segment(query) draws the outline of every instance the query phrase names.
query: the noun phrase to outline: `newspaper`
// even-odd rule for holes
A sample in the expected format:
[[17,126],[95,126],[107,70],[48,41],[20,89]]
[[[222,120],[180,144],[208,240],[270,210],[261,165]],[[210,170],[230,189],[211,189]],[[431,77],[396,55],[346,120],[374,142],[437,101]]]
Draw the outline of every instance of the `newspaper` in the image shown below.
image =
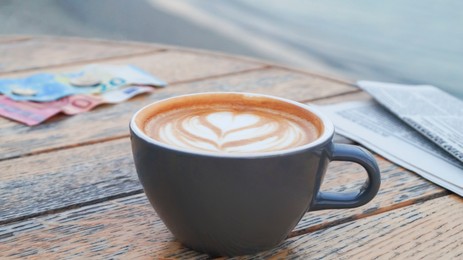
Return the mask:
[[463,163],[452,156],[399,119],[375,101],[371,100],[367,101],[363,101],[335,104],[336,105],[321,106],[320,109],[326,113],[334,123],[336,127],[336,132],[353,140],[376,152],[382,156],[395,163],[414,172],[427,179],[462,196],[463,196]]
[[463,162],[463,101],[444,92],[435,87],[427,85],[404,85],[388,83],[365,81],[360,81],[356,84],[370,94],[381,104],[409,125],[452,155],[459,160]]

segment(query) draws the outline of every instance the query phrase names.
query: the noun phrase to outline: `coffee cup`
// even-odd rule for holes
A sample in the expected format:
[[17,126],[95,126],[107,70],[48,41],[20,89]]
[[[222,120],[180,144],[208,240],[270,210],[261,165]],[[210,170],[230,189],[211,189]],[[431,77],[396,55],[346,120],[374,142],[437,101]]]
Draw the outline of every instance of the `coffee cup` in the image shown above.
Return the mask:
[[[306,212],[325,209],[340,209],[358,207],[367,203],[377,194],[380,184],[380,173],[376,162],[372,155],[359,146],[333,143],[334,127],[330,120],[315,108],[289,100],[260,94],[223,92],[225,93],[205,93],[179,96],[159,101],[146,106],[135,113],[130,122],[132,149],[136,170],[147,197],[160,218],[178,241],[189,248],[212,255],[232,256],[256,253],[276,246],[286,238]],[[331,193],[319,191],[328,165],[332,161],[348,161],[360,164],[366,170],[368,178],[358,192],[348,193]]]

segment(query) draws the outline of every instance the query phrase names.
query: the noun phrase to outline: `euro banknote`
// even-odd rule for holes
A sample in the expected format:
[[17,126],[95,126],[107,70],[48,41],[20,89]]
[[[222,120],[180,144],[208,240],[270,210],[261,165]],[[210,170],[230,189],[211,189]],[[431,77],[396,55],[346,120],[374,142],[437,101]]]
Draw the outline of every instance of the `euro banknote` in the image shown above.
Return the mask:
[[80,71],[76,72],[62,73],[55,74],[49,73],[41,73],[22,78],[8,78],[0,79],[0,93],[15,101],[25,101],[48,102],[57,100],[66,96],[84,94],[98,94],[117,89],[125,86],[136,85],[144,85],[156,87],[165,87],[167,83],[145,72],[134,66],[128,65],[119,66],[117,65],[107,65],[93,64],[85,67]]

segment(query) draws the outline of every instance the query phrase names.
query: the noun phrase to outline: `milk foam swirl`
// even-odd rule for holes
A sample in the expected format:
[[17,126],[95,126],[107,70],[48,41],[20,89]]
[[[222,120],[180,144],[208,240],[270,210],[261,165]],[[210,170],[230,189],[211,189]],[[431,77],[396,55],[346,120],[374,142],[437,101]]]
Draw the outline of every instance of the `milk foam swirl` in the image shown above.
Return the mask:
[[183,109],[172,110],[150,119],[145,125],[145,132],[151,137],[159,141],[170,145],[188,149],[213,152],[240,153],[266,152],[286,149],[306,144],[317,138],[318,134],[316,127],[306,120],[282,112],[269,109],[253,108],[248,107],[239,109],[227,107],[192,107]]

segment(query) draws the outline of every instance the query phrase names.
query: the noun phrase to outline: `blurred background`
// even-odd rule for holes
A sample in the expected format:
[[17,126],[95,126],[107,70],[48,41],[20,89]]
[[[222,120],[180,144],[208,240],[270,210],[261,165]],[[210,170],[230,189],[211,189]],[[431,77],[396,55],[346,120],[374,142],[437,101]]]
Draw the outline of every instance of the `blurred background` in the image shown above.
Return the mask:
[[252,1],[238,0],[221,1],[179,0],[101,0],[97,1],[49,0],[20,1],[16,0],[0,0],[0,34],[35,34],[73,36],[122,40],[153,42],[205,49],[255,57],[333,76],[337,76],[354,80],[362,79],[414,84],[433,84],[463,100],[463,1],[400,0],[378,1],[360,0],[348,1],[334,0],[314,1],[292,0],[281,1],[271,0],[256,0]]

